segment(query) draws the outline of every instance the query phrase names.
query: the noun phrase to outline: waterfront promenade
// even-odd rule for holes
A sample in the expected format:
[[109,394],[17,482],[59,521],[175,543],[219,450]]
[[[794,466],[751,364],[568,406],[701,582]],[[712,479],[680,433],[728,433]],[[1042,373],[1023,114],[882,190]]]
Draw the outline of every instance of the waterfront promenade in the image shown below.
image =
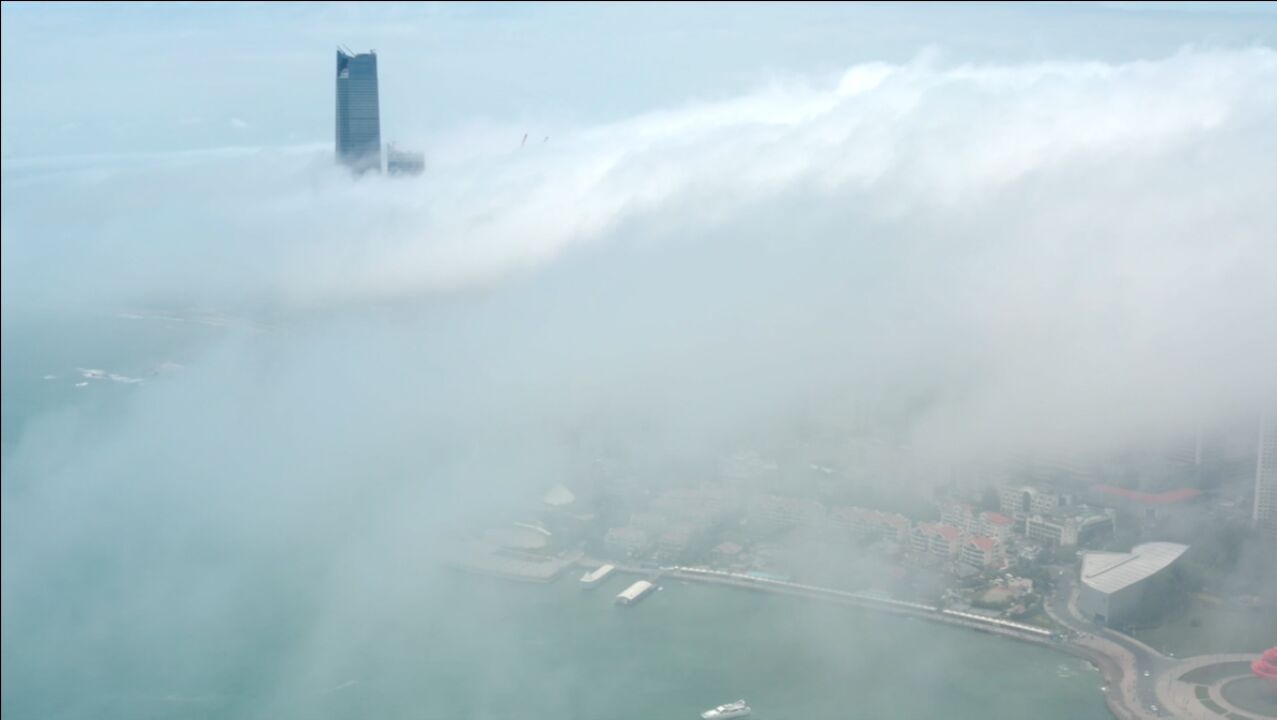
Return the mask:
[[[1049,617],[1068,631],[1066,638],[1045,628],[868,594],[800,584],[782,580],[709,569],[679,566],[652,568],[616,565],[619,572],[731,586],[739,588],[816,599],[957,626],[1045,646],[1088,660],[1099,669],[1105,679],[1106,705],[1117,720],[1155,720],[1168,717],[1189,720],[1221,720],[1202,703],[1191,685],[1179,679],[1189,671],[1210,665],[1236,661],[1248,655],[1201,656],[1177,661],[1130,637],[1085,621],[1075,607],[1076,590],[1063,574],[1055,592],[1044,604]],[[1263,720],[1230,707],[1234,714],[1229,720]],[[583,558],[579,564],[594,567],[600,563]],[[1212,687],[1210,697],[1218,698],[1218,687]]]

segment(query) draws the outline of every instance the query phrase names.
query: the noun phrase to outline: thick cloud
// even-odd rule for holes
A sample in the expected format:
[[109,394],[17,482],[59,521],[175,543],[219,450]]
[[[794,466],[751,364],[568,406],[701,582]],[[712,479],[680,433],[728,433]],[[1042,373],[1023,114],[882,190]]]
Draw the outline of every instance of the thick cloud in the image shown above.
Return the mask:
[[[439,528],[515,507],[573,469],[576,432],[622,435],[658,472],[691,468],[746,431],[772,432],[811,417],[838,425],[895,416],[915,444],[951,461],[1042,445],[1118,446],[1239,410],[1276,391],[1277,198],[1277,51],[1193,50],[1147,62],[942,66],[931,60],[856,66],[837,77],[791,79],[729,101],[687,104],[497,152],[483,143],[455,146],[421,178],[347,177],[317,148],[251,150],[78,162],[71,166],[5,163],[3,197],[3,298],[6,323],[54,309],[176,305],[229,309],[267,321],[272,331],[207,343],[177,375],[140,384],[107,423],[69,411],[27,424],[4,460],[5,687],[56,698],[60,672],[89,686],[120,678],[98,667],[112,656],[136,686],[226,686],[253,647],[243,634],[279,632],[277,677],[256,678],[252,691],[273,699],[364,640],[344,631],[352,617],[369,617],[374,638],[426,591],[423,580],[397,570],[428,556]],[[368,603],[395,613],[359,613]]]
[[[1032,396],[1045,405],[1122,397],[1146,420],[1256,393],[1268,380],[1275,341],[1266,321],[1275,305],[1277,219],[1266,201],[1277,192],[1272,125],[1276,115],[1277,52],[1254,50],[1186,50],[1165,59],[1118,64],[1054,63],[1017,66],[937,66],[924,55],[909,65],[860,64],[836,78],[792,79],[735,99],[668,109],[495,153],[489,145],[452,146],[444,162],[417,179],[350,178],[331,166],[326,151],[239,151],[109,162],[88,169],[6,168],[4,211],[4,304],[169,301],[297,309],[420,297],[492,284],[542,266],[577,246],[660,245],[650,260],[661,273],[702,261],[718,267],[702,288],[684,287],[683,302],[751,308],[753,331],[767,348],[824,334],[848,356],[840,371],[875,385],[902,362],[925,378],[939,372],[948,396],[941,411],[978,418],[998,415],[1003,404]],[[653,285],[626,301],[659,317],[685,313]],[[978,391],[953,391],[952,372],[967,373]],[[750,285],[761,281],[773,298],[755,307]],[[838,266],[861,278],[841,283]]]

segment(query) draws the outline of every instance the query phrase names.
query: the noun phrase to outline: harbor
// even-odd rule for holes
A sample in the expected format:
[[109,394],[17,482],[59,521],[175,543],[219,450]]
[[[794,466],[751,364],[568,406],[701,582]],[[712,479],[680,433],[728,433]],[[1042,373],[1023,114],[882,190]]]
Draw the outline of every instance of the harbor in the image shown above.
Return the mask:
[[[599,566],[586,561],[551,584],[511,583],[471,574],[456,575],[431,610],[431,643],[440,648],[455,648],[474,635],[503,638],[501,644],[458,654],[465,664],[500,662],[501,683],[486,690],[485,706],[452,706],[453,713],[507,715],[522,703],[532,717],[554,717],[564,697],[571,697],[572,711],[561,717],[666,718],[693,720],[709,709],[745,697],[756,718],[839,717],[839,710],[853,705],[867,717],[973,717],[995,720],[1029,717],[1059,720],[1106,716],[1099,678],[1084,660],[1056,654],[1043,643],[1014,643],[950,623],[922,622],[903,614],[868,612],[816,596],[807,599],[760,586],[743,587],[694,575],[619,566],[594,591],[582,592],[578,578]],[[1059,712],[1030,702],[990,703],[999,682],[1015,683],[1043,705],[1051,702]],[[653,581],[664,590],[649,592],[634,606],[615,606],[615,596],[641,580]],[[616,694],[635,690],[639,677],[645,702],[618,710]],[[406,676],[432,666],[424,656],[401,671]],[[446,700],[431,699],[426,707],[443,718]],[[984,665],[1008,668],[996,681]],[[563,684],[545,682],[546,677],[565,679]],[[952,691],[952,682],[972,691]],[[981,668],[971,666],[970,658],[979,657]]]

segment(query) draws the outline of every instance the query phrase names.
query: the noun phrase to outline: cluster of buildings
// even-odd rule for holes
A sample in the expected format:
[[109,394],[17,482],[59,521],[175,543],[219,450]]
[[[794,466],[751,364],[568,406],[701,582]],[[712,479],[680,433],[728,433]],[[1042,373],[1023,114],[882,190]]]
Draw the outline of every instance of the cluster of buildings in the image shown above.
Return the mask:
[[999,489],[999,501],[1001,512],[1011,517],[1027,538],[1051,546],[1075,547],[1113,530],[1117,512],[1111,508],[1098,508],[1076,502],[1073,496],[1038,487],[1021,485],[1006,485]]
[[883,542],[889,553],[909,556],[926,564],[962,563],[979,570],[1004,568],[1008,562],[1006,549],[1014,527],[1013,519],[997,511],[977,512],[968,504],[952,502],[943,506],[940,522],[916,522],[897,512],[853,506],[827,507],[817,500],[764,493],[745,498],[721,485],[663,491],[643,509],[629,514],[627,523],[607,529],[603,547],[618,558],[656,557],[670,560],[698,544],[713,548],[714,558],[730,566],[743,552],[739,541],[718,542],[718,534],[728,527],[744,534],[759,545],[782,536],[795,535],[836,542]]
[[[1116,473],[1089,472],[1065,456],[1023,465],[1032,471],[993,469],[988,484],[972,482],[964,495],[955,485],[927,511],[923,506],[907,514],[854,504],[872,496],[838,492],[854,480],[821,450],[783,448],[771,457],[749,451],[719,457],[716,477],[702,484],[656,491],[641,472],[605,464],[582,471],[579,488],[587,502],[577,502],[566,488],[557,488],[544,499],[550,510],[545,526],[556,533],[544,550],[530,547],[540,540],[524,530],[483,538],[500,556],[557,555],[574,548],[604,554],[610,560],[640,564],[697,563],[744,572],[820,575],[866,551],[873,557],[868,564],[892,590],[924,595],[943,585],[978,607],[1006,606],[1005,612],[1032,611],[1033,590],[1005,584],[1022,581],[1010,573],[1036,577],[1034,565],[1079,561],[1079,607],[1097,623],[1128,627],[1176,585],[1175,566],[1188,546],[1150,541],[1123,553],[1091,551],[1113,536],[1118,520],[1153,521],[1199,513],[1212,490],[1161,483],[1126,482]],[[1277,423],[1262,424],[1258,454],[1247,456],[1254,470],[1253,526],[1262,529],[1277,525]],[[1203,454],[1199,446],[1182,461],[1197,462]],[[1090,484],[1103,478],[1115,485]]]
[[[381,172],[382,164],[377,57],[375,51],[357,54],[339,47],[336,57],[336,109],[335,142],[337,161],[356,173]],[[386,151],[386,171],[392,175],[413,175],[424,171],[424,154],[398,148],[392,143]]]
[[672,559],[679,557],[696,543],[708,541],[713,533],[726,519],[739,511],[740,501],[737,495],[723,487],[706,485],[694,488],[680,488],[665,491],[656,496],[645,510],[631,513],[627,524],[608,529],[604,538],[604,547],[617,558],[631,558],[654,554],[659,558]]

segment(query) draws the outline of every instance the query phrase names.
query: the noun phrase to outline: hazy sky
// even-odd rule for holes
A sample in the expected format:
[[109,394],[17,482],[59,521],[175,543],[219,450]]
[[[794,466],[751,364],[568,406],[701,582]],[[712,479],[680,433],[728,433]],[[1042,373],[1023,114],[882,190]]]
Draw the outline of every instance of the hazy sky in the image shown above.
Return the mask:
[[[3,146],[4,158],[332,142],[333,50],[337,44],[380,52],[383,137],[423,144],[440,153],[438,134],[513,124],[543,136],[561,128],[613,120],[649,109],[739,95],[773,79],[837,73],[860,61],[906,62],[927,46],[947,61],[1008,62],[1079,59],[1116,61],[1167,55],[1184,45],[1271,44],[1277,39],[1277,5],[1225,3],[1058,5],[745,4],[724,5],[352,4],[348,5],[176,3],[172,4],[5,3],[3,10]],[[518,142],[519,134],[488,140],[496,144]]]

